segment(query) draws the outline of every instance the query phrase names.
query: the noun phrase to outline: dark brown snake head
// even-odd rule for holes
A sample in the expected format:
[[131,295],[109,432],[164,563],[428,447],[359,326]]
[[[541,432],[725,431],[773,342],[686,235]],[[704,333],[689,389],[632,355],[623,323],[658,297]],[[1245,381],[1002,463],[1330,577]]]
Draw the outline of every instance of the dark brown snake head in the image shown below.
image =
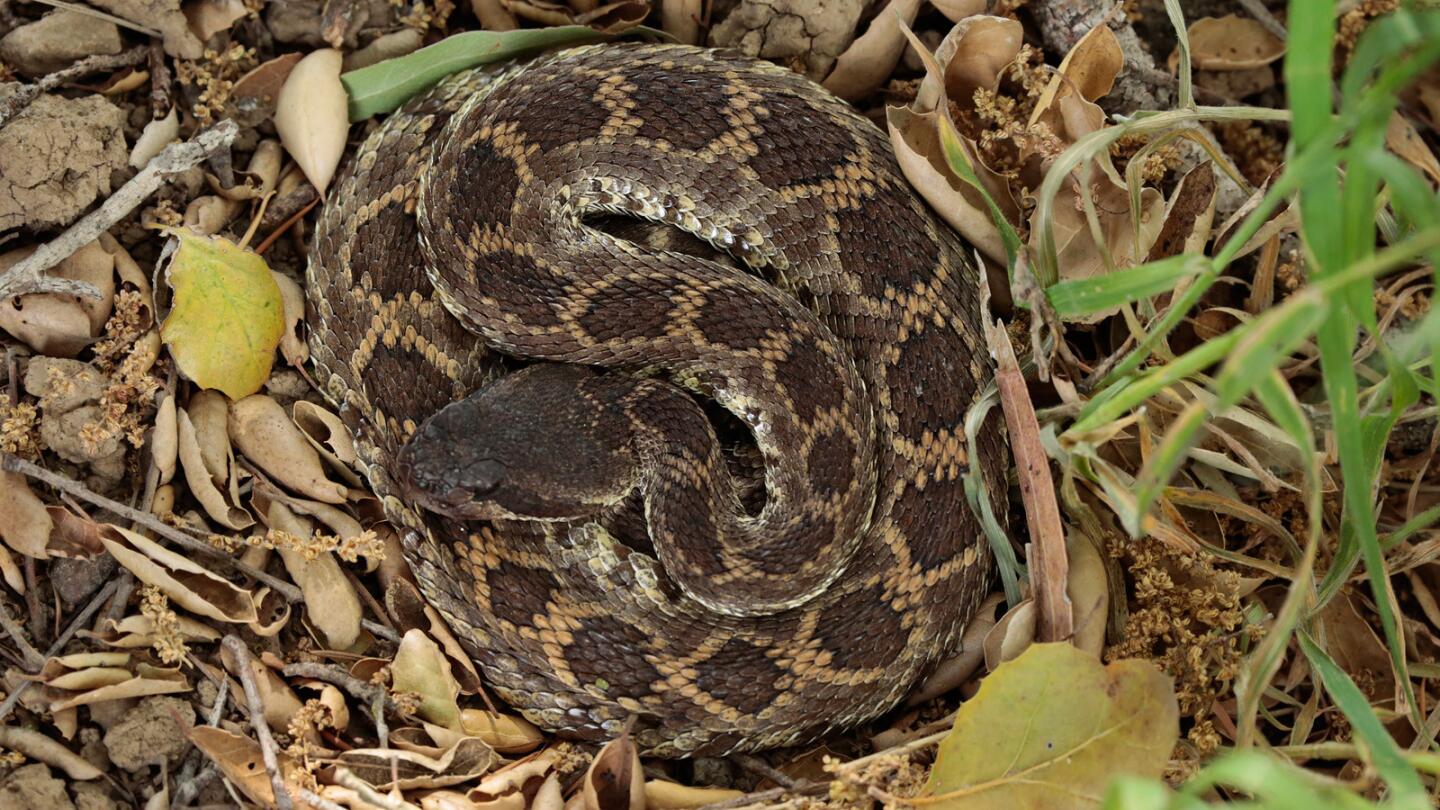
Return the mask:
[[635,464],[628,442],[629,430],[616,398],[623,395],[624,387],[583,367],[541,363],[493,382],[462,400],[452,403],[425,421],[399,452],[398,469],[407,497],[430,511],[460,519],[572,520],[592,515],[619,501],[631,489]]

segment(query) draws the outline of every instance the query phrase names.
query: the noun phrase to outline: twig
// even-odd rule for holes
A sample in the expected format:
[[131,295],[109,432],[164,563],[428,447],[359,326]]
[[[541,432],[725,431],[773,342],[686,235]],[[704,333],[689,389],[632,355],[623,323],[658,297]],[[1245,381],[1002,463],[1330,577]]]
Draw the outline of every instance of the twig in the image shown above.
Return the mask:
[[245,709],[260,745],[263,760],[270,777],[276,806],[280,810],[293,810],[293,804],[280,769],[274,740],[264,714],[263,702],[255,680],[250,652],[237,636],[229,634],[222,641],[222,647],[234,657],[238,674],[246,696]]
[[186,142],[168,146],[95,210],[81,219],[60,235],[14,265],[0,277],[0,300],[26,293],[45,292],[67,293],[93,299],[99,297],[98,289],[88,283],[43,275],[44,271],[65,259],[85,245],[93,241],[126,216],[159,188],[167,176],[186,170],[198,164],[214,153],[229,146],[238,132],[238,126],[227,118]]
[[186,549],[218,561],[249,577],[270,587],[291,603],[303,603],[303,594],[297,586],[271,575],[232,556],[161,521],[156,517],[95,493],[79,483],[7,453],[0,453],[0,470],[18,472],[82,499],[155,532],[160,537]]
[[794,790],[798,789],[804,784],[804,780],[798,780],[778,770],[767,762],[755,756],[748,754],[737,754],[730,757],[745,770],[770,780],[778,785],[787,789]]
[[[47,659],[61,653],[64,647],[79,629],[87,623],[103,602],[107,600],[116,588],[116,581],[108,583],[94,595],[84,609],[73,618],[70,623],[44,655]],[[0,705],[0,722],[3,722],[18,703],[22,695],[33,682],[23,679]]]
[[44,658],[25,636],[22,628],[10,617],[8,609],[0,604],[0,625],[14,642],[22,656],[25,668],[30,672],[38,671],[44,663]]
[[788,795],[813,795],[828,789],[828,783],[810,783],[802,788],[794,790],[782,787],[746,794],[742,796],[701,806],[696,810],[735,810],[783,798]]
[[327,799],[307,789],[301,788],[296,790],[300,798],[310,805],[321,810],[346,810],[343,806]]
[[42,94],[88,74],[138,64],[146,58],[147,50],[146,46],[138,46],[117,54],[92,56],[78,62],[71,66],[44,76],[34,83],[17,88],[0,102],[0,128]]
[[1283,42],[1288,41],[1288,31],[1283,24],[1278,21],[1261,0],[1237,0],[1237,3],[1269,32]]
[[299,662],[285,665],[280,672],[288,677],[311,678],[335,685],[343,689],[359,701],[368,704],[373,702],[377,697],[383,699],[387,710],[399,713],[399,707],[393,699],[389,698],[381,687],[363,681],[338,668],[317,663]]
[[257,247],[255,252],[259,255],[263,255],[274,243],[281,236],[320,202],[320,198],[317,196],[286,220],[262,241]]
[[997,361],[996,382],[1007,424],[1031,540],[1027,547],[1031,574],[1031,589],[1037,609],[1037,639],[1044,642],[1065,641],[1073,636],[1073,612],[1067,592],[1068,566],[1064,530],[1057,503],[1047,457],[1041,444],[1039,424],[1013,347],[1002,323],[986,321],[985,330],[989,350]]

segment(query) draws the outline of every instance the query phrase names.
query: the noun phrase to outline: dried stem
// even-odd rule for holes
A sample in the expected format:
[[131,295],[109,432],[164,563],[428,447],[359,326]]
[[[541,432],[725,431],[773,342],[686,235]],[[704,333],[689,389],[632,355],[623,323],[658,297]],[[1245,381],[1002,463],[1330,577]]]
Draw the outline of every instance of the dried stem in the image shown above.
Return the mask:
[[61,70],[48,74],[32,84],[20,87],[0,100],[0,128],[36,98],[42,94],[89,74],[138,64],[145,59],[148,51],[145,46],[138,46],[117,54],[91,56]]
[[239,638],[232,634],[222,640],[222,647],[233,656],[236,669],[246,696],[244,707],[260,746],[263,760],[271,781],[276,807],[280,810],[293,810],[293,803],[280,770],[276,746],[264,714],[263,702],[254,675],[250,652]]

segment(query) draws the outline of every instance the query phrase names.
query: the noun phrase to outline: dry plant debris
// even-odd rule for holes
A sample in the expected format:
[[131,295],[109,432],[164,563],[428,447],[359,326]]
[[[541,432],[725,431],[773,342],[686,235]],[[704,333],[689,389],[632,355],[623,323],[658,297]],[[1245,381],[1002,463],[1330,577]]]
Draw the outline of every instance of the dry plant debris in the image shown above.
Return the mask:
[[[435,810],[613,808],[1189,807],[1248,798],[1254,807],[1426,806],[1440,797],[1434,682],[1440,675],[1440,551],[1433,309],[1440,80],[1437,13],[1395,0],[1216,0],[1209,2],[655,0],[373,0],[361,3],[234,0],[98,0],[92,5],[0,4],[0,538],[0,808],[261,807]],[[454,68],[428,46],[469,30],[513,31],[515,48],[558,44],[578,25],[593,39],[644,24],[688,42],[735,47],[802,72],[858,106],[887,130],[905,176],[986,262],[1004,384],[975,410],[1004,409],[1018,457],[1009,536],[988,523],[1005,572],[960,655],[891,715],[810,750],[680,764],[641,759],[626,734],[598,749],[557,741],[493,699],[454,634],[416,592],[404,560],[404,537],[365,485],[349,414],[332,412],[308,382],[303,283],[309,222],[367,125],[350,120],[404,101],[406,76]],[[409,54],[385,79],[350,72]]]

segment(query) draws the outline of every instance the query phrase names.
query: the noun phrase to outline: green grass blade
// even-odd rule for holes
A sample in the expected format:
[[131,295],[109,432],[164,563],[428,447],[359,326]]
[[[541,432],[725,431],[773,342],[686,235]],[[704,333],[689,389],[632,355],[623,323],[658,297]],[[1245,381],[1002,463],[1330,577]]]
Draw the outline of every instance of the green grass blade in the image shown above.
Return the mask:
[[[445,77],[460,70],[503,60],[549,48],[603,41],[613,37],[586,26],[579,25],[505,31],[472,31],[454,35],[407,55],[387,60],[343,74],[341,80],[349,96],[349,115],[352,122],[397,109],[411,98],[429,88]],[[641,27],[630,31],[667,36],[653,29]]]
[[1171,290],[1182,281],[1193,278],[1208,266],[1204,257],[1192,255],[1179,255],[1089,278],[1060,282],[1046,289],[1046,296],[1057,313],[1062,316],[1081,316],[1138,301]]
[[1375,714],[1368,700],[1350,678],[1307,632],[1300,630],[1297,635],[1302,650],[1333,701],[1350,722],[1355,741],[1368,755],[1370,763],[1390,788],[1393,806],[1399,808],[1430,808],[1425,790],[1416,771],[1409,765],[1396,742]]

